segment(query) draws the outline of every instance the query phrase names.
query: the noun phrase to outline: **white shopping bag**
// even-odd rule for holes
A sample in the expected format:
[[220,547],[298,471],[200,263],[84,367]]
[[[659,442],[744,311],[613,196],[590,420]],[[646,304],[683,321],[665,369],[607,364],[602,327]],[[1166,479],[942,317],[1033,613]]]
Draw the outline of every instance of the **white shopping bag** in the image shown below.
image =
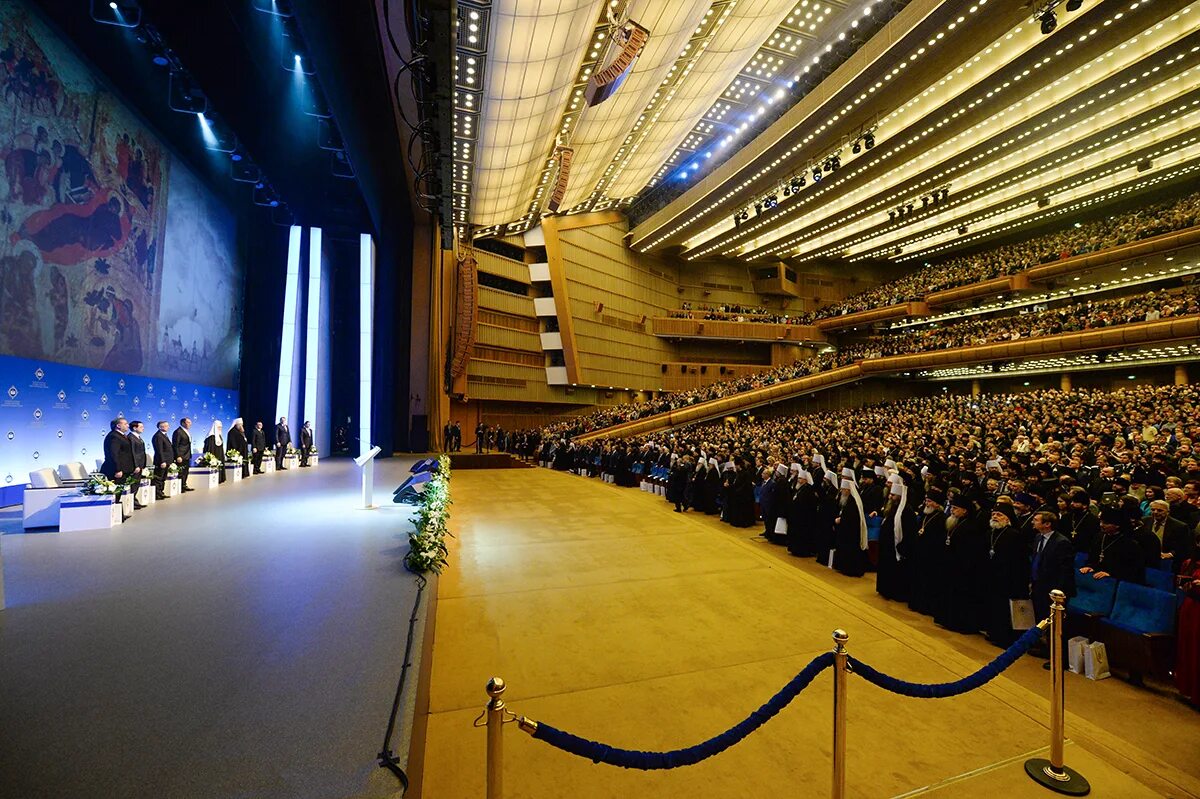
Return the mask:
[[1077,674],[1084,674],[1084,669],[1085,650],[1090,642],[1086,637],[1082,636],[1076,636],[1068,640],[1068,670]]
[[774,529],[774,533],[779,534],[786,534],[788,531],[788,525],[786,517],[778,517]]
[[1013,630],[1022,631],[1028,630],[1034,626],[1034,611],[1032,601],[1027,599],[1010,599],[1010,619]]
[[1084,663],[1085,675],[1088,679],[1099,680],[1111,677],[1105,644],[1101,642],[1092,642],[1084,649]]

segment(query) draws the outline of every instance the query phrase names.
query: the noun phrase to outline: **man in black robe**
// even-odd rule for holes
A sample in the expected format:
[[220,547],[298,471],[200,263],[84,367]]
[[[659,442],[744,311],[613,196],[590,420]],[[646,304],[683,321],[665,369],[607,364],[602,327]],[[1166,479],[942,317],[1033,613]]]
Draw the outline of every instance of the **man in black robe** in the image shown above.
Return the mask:
[[687,490],[689,480],[693,471],[689,456],[685,455],[677,460],[669,471],[666,499],[674,504],[674,512],[681,513],[686,510],[686,503],[685,494]]
[[1030,548],[1022,532],[1015,524],[1015,511],[1006,504],[996,504],[991,513],[988,532],[988,561],[985,590],[987,637],[992,643],[1006,648],[1017,638],[1012,625],[1011,600],[1029,599]]
[[1068,512],[1059,519],[1058,531],[1068,538],[1077,552],[1089,552],[1099,533],[1099,524],[1098,517],[1092,514],[1089,509],[1091,498],[1086,489],[1076,488],[1068,495]]
[[262,421],[257,421],[251,435],[250,445],[251,447],[251,459],[253,463],[253,469],[255,474],[262,474],[262,461],[268,446],[267,437]]
[[165,484],[168,474],[168,468],[175,460],[174,450],[168,433],[169,425],[168,421],[162,420],[157,423],[157,430],[152,439],[152,444],[154,464],[154,479],[157,499],[166,499]]
[[876,587],[877,593],[886,598],[901,601],[907,601],[909,588],[908,563],[900,553],[905,540],[915,533],[917,517],[909,503],[909,493],[902,474],[896,473],[888,478],[889,492],[882,513],[883,519],[879,535]]
[[179,425],[172,435],[172,445],[175,456],[175,462],[178,467],[182,493],[196,490],[188,487],[187,482],[192,456],[192,445],[189,430],[191,426],[191,420],[187,417],[181,417]]
[[945,628],[964,633],[976,633],[984,627],[984,615],[982,586],[986,577],[987,561],[987,538],[978,522],[976,505],[964,492],[958,492],[950,499],[950,515],[946,521],[945,551],[943,558],[942,594],[935,616],[935,621]]
[[942,577],[940,557],[945,548],[946,517],[943,508],[946,493],[941,489],[932,485],[927,491],[915,537],[906,538],[900,549],[901,555],[910,562],[911,583],[908,604],[915,611],[929,615],[934,614],[937,604],[939,581]]
[[226,440],[227,452],[237,452],[243,458],[241,466],[243,478],[249,475],[250,465],[250,457],[249,446],[244,428],[244,421],[240,417],[233,420]]
[[1100,534],[1093,543],[1086,565],[1078,570],[1083,574],[1091,574],[1096,580],[1111,576],[1119,580],[1144,583],[1145,560],[1143,551],[1132,534],[1128,517],[1117,508],[1104,508],[1100,515]]
[[835,549],[833,559],[833,568],[844,574],[857,577],[865,574],[868,563],[866,520],[860,496],[852,476],[852,470],[846,469],[840,484],[838,501],[839,509],[834,528]]
[[816,527],[819,522],[819,508],[816,490],[812,483],[813,476],[802,468],[795,479],[788,511],[788,524],[787,543],[790,554],[802,557],[811,557],[814,551],[815,542],[813,536]]

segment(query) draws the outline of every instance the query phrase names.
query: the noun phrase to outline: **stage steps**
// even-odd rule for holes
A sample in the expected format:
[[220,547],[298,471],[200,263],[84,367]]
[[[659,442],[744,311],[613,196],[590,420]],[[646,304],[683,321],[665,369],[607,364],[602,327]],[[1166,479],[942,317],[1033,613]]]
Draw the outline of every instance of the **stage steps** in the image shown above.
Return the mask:
[[508,453],[485,453],[481,454],[460,452],[450,454],[452,470],[465,469],[494,469],[531,468],[531,465]]

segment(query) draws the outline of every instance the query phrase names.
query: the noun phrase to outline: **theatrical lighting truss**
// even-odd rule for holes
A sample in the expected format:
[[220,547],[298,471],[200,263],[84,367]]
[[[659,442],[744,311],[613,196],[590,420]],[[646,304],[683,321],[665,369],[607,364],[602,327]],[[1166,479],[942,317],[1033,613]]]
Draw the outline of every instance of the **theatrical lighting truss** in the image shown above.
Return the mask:
[[[112,4],[104,2],[103,7],[114,13],[125,13],[136,8],[138,24],[122,26],[133,28],[133,39],[144,48],[152,64],[157,67],[168,70],[167,85],[168,106],[177,112],[195,115],[201,128],[205,149],[229,154],[231,177],[234,181],[254,185],[253,198],[254,203],[271,209],[273,223],[290,225],[294,220],[293,215],[269,183],[258,166],[251,160],[247,151],[218,113],[211,110],[207,96],[154,25],[141,22],[140,8],[134,0],[115,0]],[[116,24],[99,18],[93,12],[93,20],[103,24]]]
[[141,25],[142,17],[142,10],[137,0],[90,0],[90,11],[92,19],[97,23],[133,29],[137,28]]

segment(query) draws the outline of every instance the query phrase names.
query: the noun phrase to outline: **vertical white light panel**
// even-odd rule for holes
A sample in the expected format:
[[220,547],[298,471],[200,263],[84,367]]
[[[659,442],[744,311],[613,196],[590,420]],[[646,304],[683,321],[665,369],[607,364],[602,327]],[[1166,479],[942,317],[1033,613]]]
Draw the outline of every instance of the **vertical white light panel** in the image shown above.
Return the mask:
[[306,300],[307,308],[304,398],[303,411],[304,419],[297,419],[297,438],[299,434],[299,424],[306,420],[311,421],[315,433],[320,427],[320,417],[318,411],[318,387],[319,345],[321,338],[320,320],[322,272],[322,254],[321,250],[322,232],[321,228],[309,228],[309,239],[308,287]]
[[[296,320],[296,309],[301,253],[301,241],[302,227],[292,226],[289,232],[289,238],[284,306],[281,333],[281,347],[276,410],[276,422],[280,416],[287,416],[291,405],[295,348]],[[293,427],[293,422],[289,420],[289,428]]]
[[360,234],[360,377],[359,446],[360,456],[366,454],[371,448],[372,353],[373,349],[373,313],[375,266],[375,246],[370,234]]

